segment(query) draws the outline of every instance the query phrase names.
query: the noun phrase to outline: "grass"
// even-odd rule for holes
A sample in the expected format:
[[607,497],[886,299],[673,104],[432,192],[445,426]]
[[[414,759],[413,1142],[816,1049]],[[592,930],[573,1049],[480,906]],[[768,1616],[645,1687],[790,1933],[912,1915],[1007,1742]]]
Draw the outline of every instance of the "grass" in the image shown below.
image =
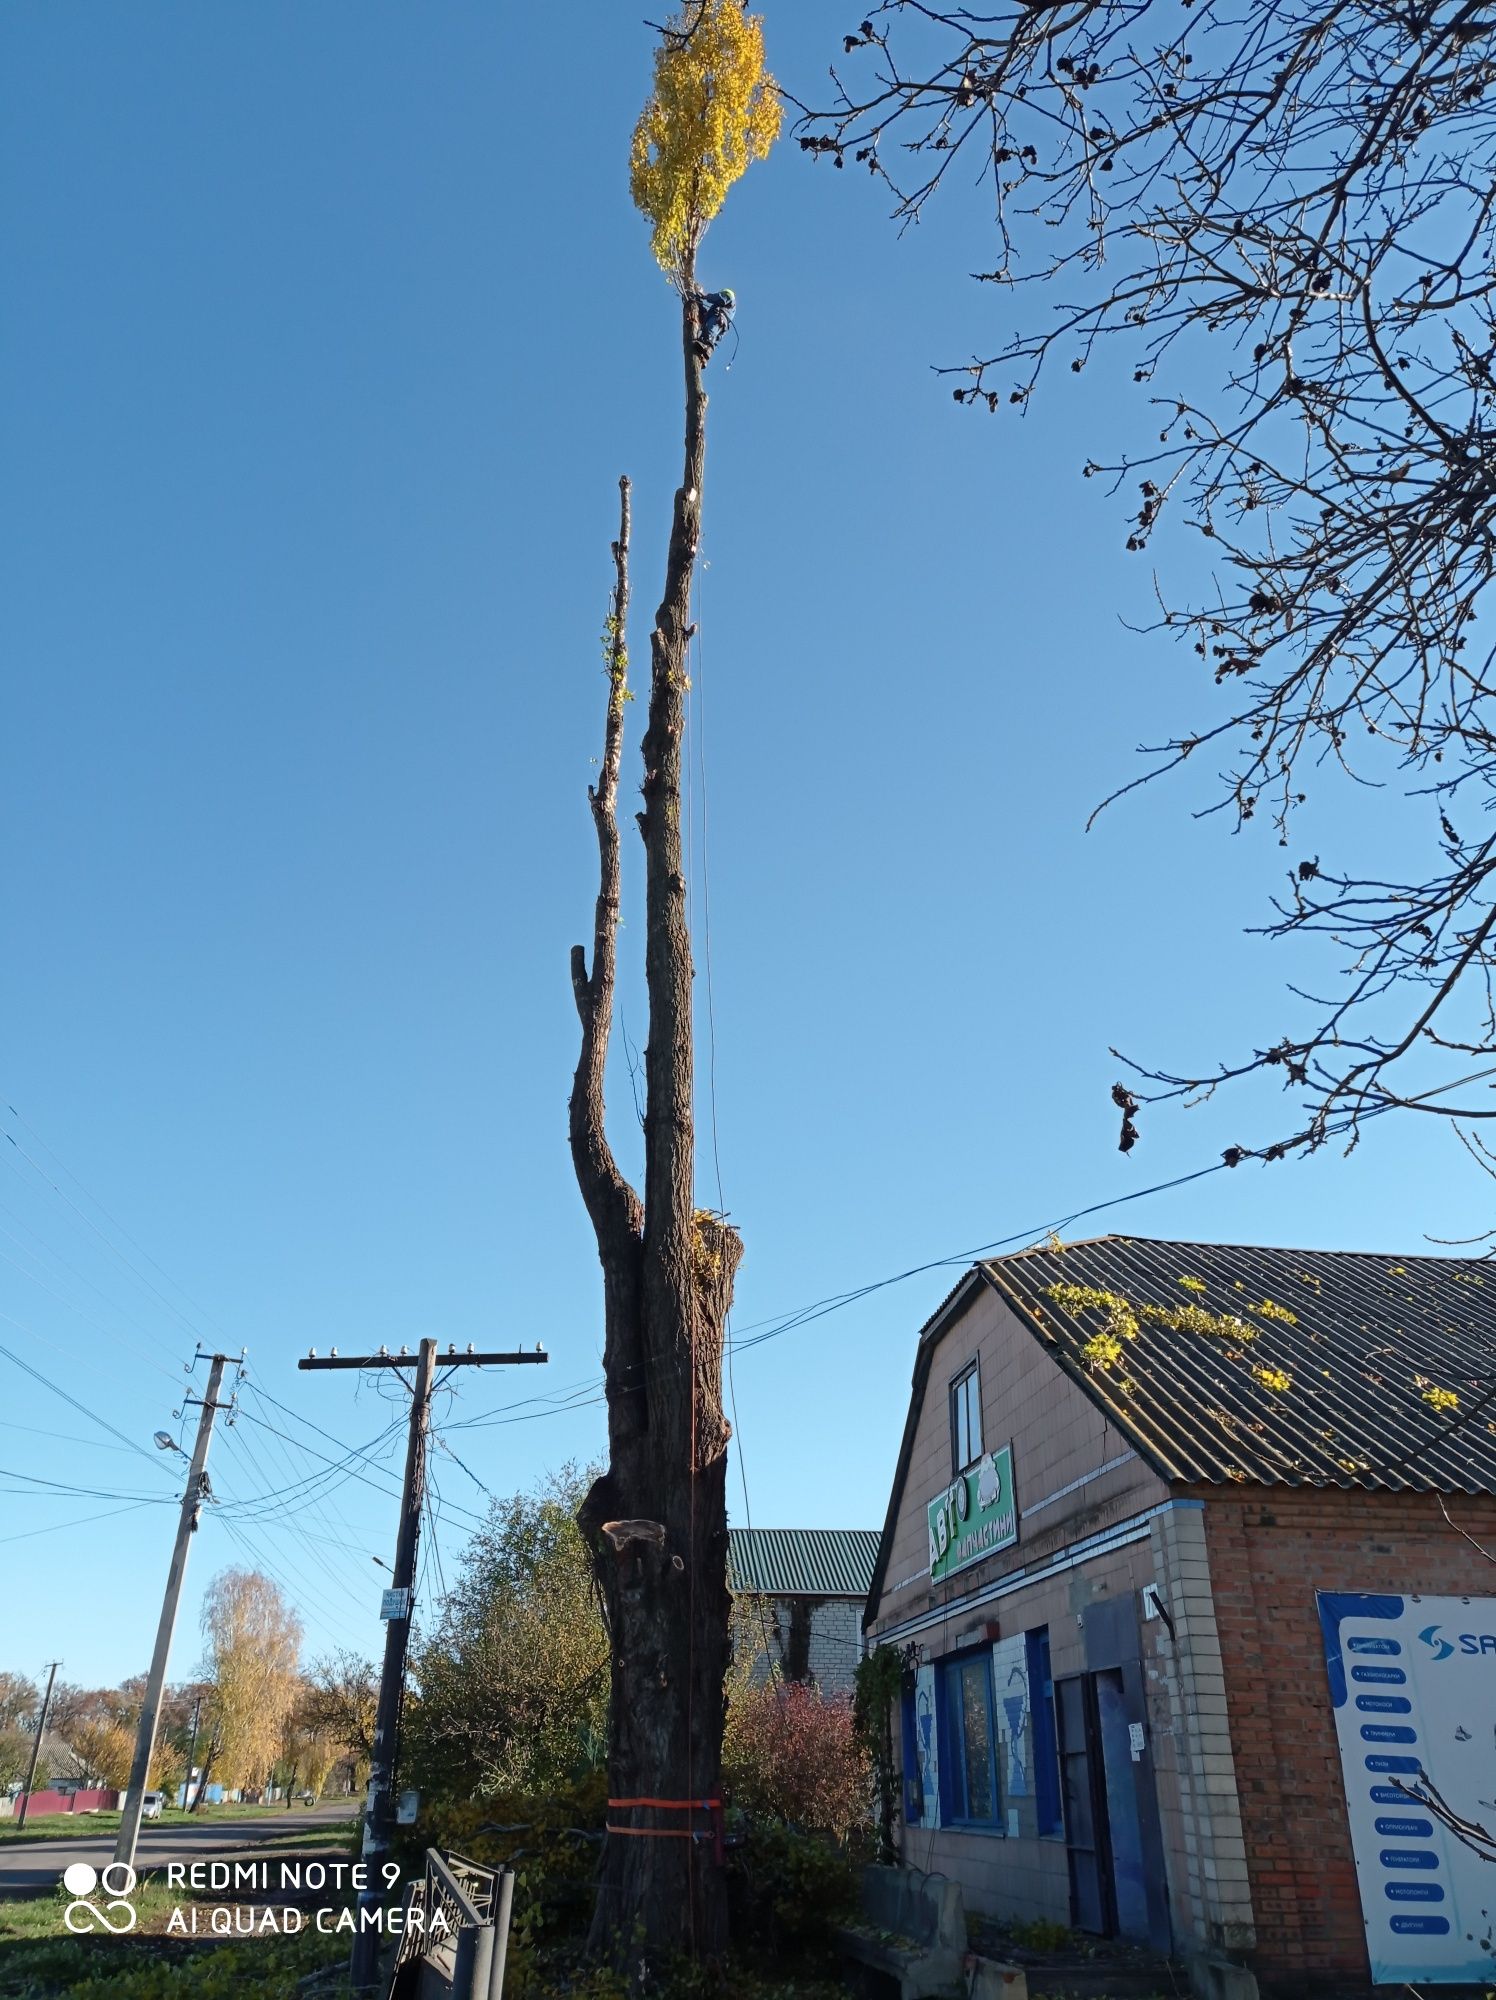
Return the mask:
[[[329,2000],[344,1988],[335,1971],[348,1960],[348,1933],[317,1931],[311,1915],[316,1906],[339,1907],[345,1899],[339,1892],[313,1898],[274,1893],[249,1903],[209,1889],[197,1893],[148,1878],[129,1897],[137,1922],[127,1935],[104,1935],[92,1920],[86,1935],[69,1932],[64,1919],[73,1899],[60,1887],[54,1894],[0,1904],[0,2000],[187,2000],[235,2000],[250,1991],[260,2000],[295,2000],[299,1981],[312,1972],[328,1971],[336,1982],[317,1988]],[[303,1927],[297,1932],[286,1924],[288,1903],[303,1910]],[[90,1901],[106,1910],[110,1899],[97,1892]]]
[[[118,1830],[122,1814],[118,1810],[29,1816],[23,1828],[11,1820],[0,1819],[0,1846],[64,1838],[95,1839]],[[190,1814],[177,1808],[164,1808],[159,1820],[143,1821],[142,1829],[276,1818],[293,1827],[310,1809],[297,1805],[287,1810],[282,1802],[258,1805],[235,1804],[205,1805],[199,1812]],[[350,1817],[357,1809],[357,1800],[348,1799]]]
[[248,1991],[258,2000],[298,2000],[304,1978],[324,1972],[314,1991],[325,2000],[346,1994],[347,1944],[305,1935],[292,1939],[227,1941],[203,1947],[177,1946],[150,1940],[104,1944],[91,1951],[78,1940],[60,1946],[26,1945],[11,1957],[0,1947],[0,1995],[5,2000],[235,2000]]
[[[65,1912],[74,1899],[60,1885],[53,1894],[0,1903],[0,1944],[16,1940],[57,1940],[71,1943],[71,1935],[64,1921]],[[206,1895],[195,1899],[189,1891],[166,1888],[164,1883],[142,1881],[129,1899],[137,1913],[136,1932],[142,1935],[164,1935],[172,1909],[187,1906],[195,1900],[205,1902],[212,1900]],[[104,1902],[98,1895],[92,1900]]]

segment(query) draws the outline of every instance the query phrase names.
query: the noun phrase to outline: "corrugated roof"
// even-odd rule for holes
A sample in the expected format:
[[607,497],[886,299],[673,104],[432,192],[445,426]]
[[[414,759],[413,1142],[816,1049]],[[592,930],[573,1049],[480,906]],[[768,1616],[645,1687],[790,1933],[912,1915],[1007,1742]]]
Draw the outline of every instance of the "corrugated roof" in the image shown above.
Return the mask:
[[838,1596],[866,1600],[881,1538],[876,1530],[744,1529],[729,1529],[729,1580],[732,1591],[773,1596],[807,1595],[822,1597]]
[[1164,1477],[1188,1481],[1313,1484],[1419,1491],[1488,1492],[1496,1488],[1496,1265],[1486,1260],[1226,1246],[1114,1236],[992,1260],[978,1268],[1032,1327],[1059,1363]]

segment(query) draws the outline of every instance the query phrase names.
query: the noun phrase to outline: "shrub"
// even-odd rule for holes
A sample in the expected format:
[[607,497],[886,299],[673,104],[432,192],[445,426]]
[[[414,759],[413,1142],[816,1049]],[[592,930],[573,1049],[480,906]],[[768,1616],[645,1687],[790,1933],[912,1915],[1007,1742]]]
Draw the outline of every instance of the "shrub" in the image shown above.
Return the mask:
[[844,1840],[869,1827],[873,1801],[872,1761],[855,1728],[851,1700],[842,1697],[824,1698],[815,1690],[801,1683],[772,1684],[736,1692],[730,1706],[724,1749],[724,1778],[735,1804],[753,1818],[772,1820]]
[[855,1914],[856,1884],[851,1858],[823,1837],[768,1822],[751,1828],[735,1878],[735,1932],[744,1939],[752,1939],[757,1951],[773,1964],[826,1951],[836,1924]]
[[409,1704],[403,1733],[402,1775],[427,1796],[458,1800],[490,1794],[552,1792],[602,1764],[606,1742],[609,1687],[607,1639],[595,1598],[590,1559],[574,1517],[591,1479],[586,1470],[567,1465],[536,1492],[493,1501],[485,1525],[473,1537],[436,1626],[412,1652],[412,1670],[419,1696]]
[[512,1867],[516,1876],[512,1921],[517,1946],[547,1945],[585,1934],[593,1900],[598,1843],[586,1835],[600,1835],[606,1815],[606,1775],[598,1771],[579,1782],[544,1795],[508,1791],[460,1804],[442,1803],[423,1810],[399,1857],[406,1875],[420,1873],[428,1846],[455,1852],[484,1865]]
[[1007,1926],[1008,1934],[1019,1947],[1036,1952],[1056,1953],[1073,1947],[1075,1943],[1074,1935],[1067,1926],[1047,1919],[1035,1919],[1027,1921],[1015,1922]]

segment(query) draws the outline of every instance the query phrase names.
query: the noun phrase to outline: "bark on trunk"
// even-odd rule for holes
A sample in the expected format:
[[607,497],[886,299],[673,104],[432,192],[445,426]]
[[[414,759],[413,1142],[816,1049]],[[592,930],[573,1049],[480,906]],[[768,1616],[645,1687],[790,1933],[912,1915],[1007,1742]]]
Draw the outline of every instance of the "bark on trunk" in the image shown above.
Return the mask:
[[609,664],[610,689],[601,776],[590,797],[599,842],[600,874],[590,974],[580,946],[571,965],[583,1039],[570,1105],[570,1138],[578,1181],[594,1227],[603,1270],[610,1463],[580,1510],[611,1634],[610,1832],[602,1857],[592,1947],[633,1964],[679,1950],[716,1957],[726,1945],[725,1879],[715,1854],[713,1812],[686,1802],[719,1799],[729,1616],[725,1482],[728,1435],[721,1398],[723,1332],[742,1243],[723,1219],[697,1211],[694,1202],[692,967],[682,855],[681,764],[692,573],[700,534],[705,412],[689,271],[682,301],[685,420],[684,472],[675,499],[665,584],[653,631],[640,826],[646,857],[646,971],[649,1008],[642,1203],[618,1169],[606,1136],[603,1086],[614,990],[620,866],[616,805],[623,732],[630,495],[623,480]]

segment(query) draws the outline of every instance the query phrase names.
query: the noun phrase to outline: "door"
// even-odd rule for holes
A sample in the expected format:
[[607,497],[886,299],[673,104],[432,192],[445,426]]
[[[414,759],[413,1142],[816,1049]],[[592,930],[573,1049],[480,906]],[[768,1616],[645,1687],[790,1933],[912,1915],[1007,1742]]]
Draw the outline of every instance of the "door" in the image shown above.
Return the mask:
[[1117,1932],[1166,1954],[1172,1949],[1166,1866],[1150,1738],[1145,1671],[1141,1659],[1139,1597],[1133,1593],[1088,1604],[1083,1615],[1085,1664],[1094,1683],[1109,1864],[1111,1913]]
[[1143,1944],[1150,1941],[1148,1883],[1144,1857],[1137,1779],[1143,1731],[1132,1737],[1121,1669],[1109,1669],[1094,1675],[1104,1780],[1108,1842],[1111,1853],[1111,1873],[1117,1935]]
[[1102,1756],[1093,1676],[1079,1673],[1054,1682],[1066,1843],[1071,1893],[1071,1920],[1074,1928],[1105,1936],[1113,1931]]

